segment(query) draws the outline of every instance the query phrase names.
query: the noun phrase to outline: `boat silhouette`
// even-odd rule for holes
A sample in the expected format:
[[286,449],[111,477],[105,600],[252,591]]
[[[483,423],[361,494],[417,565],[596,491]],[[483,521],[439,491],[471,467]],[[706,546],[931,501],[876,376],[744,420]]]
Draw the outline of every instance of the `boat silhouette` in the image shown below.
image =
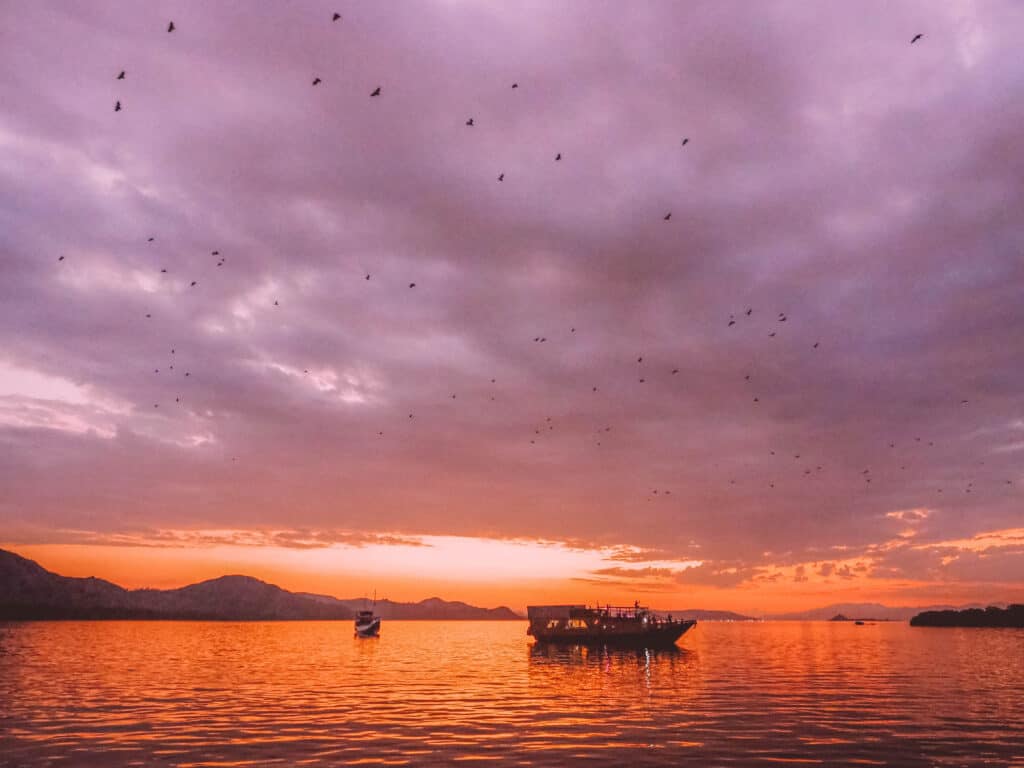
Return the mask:
[[566,605],[528,606],[529,627],[526,632],[540,643],[599,645],[638,648],[654,648],[674,646],[677,640],[696,624],[696,620],[681,620],[659,616],[637,602],[631,607]]
[[381,618],[375,615],[373,609],[376,603],[376,593],[374,592],[373,606],[369,609],[365,609],[358,611],[355,621],[355,633],[357,637],[375,637],[379,636],[381,625]]

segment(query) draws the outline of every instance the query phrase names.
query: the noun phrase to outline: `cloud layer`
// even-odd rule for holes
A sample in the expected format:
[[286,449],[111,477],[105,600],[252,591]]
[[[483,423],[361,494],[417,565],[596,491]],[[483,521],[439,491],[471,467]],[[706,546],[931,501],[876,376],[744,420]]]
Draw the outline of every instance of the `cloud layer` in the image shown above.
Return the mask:
[[[346,531],[346,535],[447,535],[540,539],[650,553],[595,578],[633,577],[622,569],[725,588],[815,562],[836,579],[871,557],[872,573],[945,583],[1022,584],[1024,557],[1018,547],[949,561],[945,543],[1020,527],[1024,505],[1024,361],[1024,218],[1022,7],[1014,3],[888,3],[812,9],[787,3],[622,4],[361,4],[334,8],[185,2],[161,5],[33,3],[9,14],[0,44],[0,252],[0,540],[46,543],[73,529],[110,537],[156,530]],[[704,565],[666,575],[652,561],[699,561]],[[884,549],[911,528],[915,544]]]

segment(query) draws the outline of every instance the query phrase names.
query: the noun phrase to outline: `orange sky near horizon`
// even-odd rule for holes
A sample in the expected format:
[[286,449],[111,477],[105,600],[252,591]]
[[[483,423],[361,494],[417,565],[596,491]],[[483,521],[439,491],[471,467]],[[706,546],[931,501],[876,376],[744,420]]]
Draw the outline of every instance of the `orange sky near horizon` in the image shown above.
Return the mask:
[[[770,577],[752,578],[731,586],[717,587],[700,584],[682,584],[643,575],[653,567],[650,562],[639,563],[634,577],[602,577],[594,572],[618,562],[612,550],[576,549],[552,542],[509,541],[463,537],[422,537],[426,545],[374,545],[307,548],[226,545],[198,546],[143,546],[96,544],[0,544],[60,575],[79,577],[96,576],[128,588],[174,588],[228,574],[250,575],[295,592],[310,592],[348,598],[377,594],[378,598],[412,603],[432,596],[486,607],[507,606],[522,612],[527,604],[576,602],[630,604],[637,599],[656,608],[731,610],[752,615],[804,610],[838,602],[878,602],[891,605],[961,604],[971,602],[1011,602],[1024,600],[1024,588],[1014,584],[946,583],[865,577],[842,580],[823,574],[819,563],[774,568]],[[683,572],[694,563],[655,563],[674,573]]]

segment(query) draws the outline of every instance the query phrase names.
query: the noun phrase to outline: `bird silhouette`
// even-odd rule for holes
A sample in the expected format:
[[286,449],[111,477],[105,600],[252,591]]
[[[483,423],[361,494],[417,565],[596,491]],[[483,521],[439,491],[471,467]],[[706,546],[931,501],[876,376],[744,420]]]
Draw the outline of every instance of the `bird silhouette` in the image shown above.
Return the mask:
[[922,33],[918,33],[912,38],[911,43],[912,44],[916,43],[919,40],[923,38],[923,34]]
[[409,284],[409,289],[414,288],[416,287],[416,283],[414,282],[410,283]]
[[381,95],[381,87],[379,86],[369,95],[372,97],[376,97],[380,95]]
[[279,304],[278,300],[275,300],[274,302],[274,306],[279,306]]
[[173,32],[176,28],[175,25],[173,21],[171,21],[168,26],[167,31],[169,33]]
[[470,126],[470,127],[474,126],[474,120],[471,116],[466,122],[466,126]]
[[748,317],[752,315],[752,308],[748,308],[745,313]]
[[191,281],[190,286],[190,287],[194,287],[197,285],[197,281]]
[[123,70],[118,74],[116,79],[121,80],[125,79],[126,72]]
[[369,281],[371,277],[370,273],[367,273],[365,276],[365,280]]
[[64,257],[66,256],[62,255],[58,257],[58,262],[62,261],[66,258]]
[[149,237],[147,241],[148,242],[153,242],[155,239],[155,237]]
[[122,106],[120,101],[119,100],[115,102],[114,112],[118,112],[122,110]]
[[332,17],[332,21],[335,22],[341,19],[342,18],[340,14],[336,12],[335,12]]
[[671,212],[669,212],[662,218],[666,221],[669,221],[671,218]]
[[498,179],[499,182],[503,182],[504,178],[504,173],[500,173],[502,174],[499,174]]
[[683,138],[682,141],[681,146],[686,146],[689,141],[689,139],[687,138]]
[[312,85],[315,86],[321,83],[322,81],[320,77],[315,77],[313,81],[312,80]]
[[560,161],[562,157],[561,153],[557,153],[555,159],[555,161]]
[[518,83],[516,82],[512,84],[511,88],[516,89],[519,87]]

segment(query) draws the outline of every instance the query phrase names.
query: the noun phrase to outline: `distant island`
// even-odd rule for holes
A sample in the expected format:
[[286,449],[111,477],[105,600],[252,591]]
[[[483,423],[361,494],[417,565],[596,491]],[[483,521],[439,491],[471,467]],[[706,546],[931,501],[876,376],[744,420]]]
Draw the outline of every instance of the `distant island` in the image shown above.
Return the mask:
[[1024,605],[1014,604],[1004,609],[992,605],[984,609],[976,608],[961,610],[926,611],[915,616],[910,621],[911,626],[934,627],[982,627],[1005,628],[1024,628]]
[[[767,615],[765,619],[772,620],[799,621],[858,621],[873,622],[896,621],[907,621],[916,615],[926,611],[958,610],[968,608],[984,608],[985,604],[905,606],[888,606],[878,603],[834,603],[822,607],[802,611]],[[1005,607],[1005,603],[998,606]]]
[[[292,592],[248,576],[230,575],[171,590],[144,589],[128,590],[103,579],[66,577],[48,571],[35,562],[5,550],[0,550],[0,620],[55,620],[59,619],[104,620],[116,619],[253,621],[258,620],[351,620],[364,603],[363,599],[338,599],[330,596]],[[434,597],[415,603],[401,603],[388,600],[377,601],[375,612],[385,619],[464,620],[518,620],[523,618],[505,606],[489,609]]]

